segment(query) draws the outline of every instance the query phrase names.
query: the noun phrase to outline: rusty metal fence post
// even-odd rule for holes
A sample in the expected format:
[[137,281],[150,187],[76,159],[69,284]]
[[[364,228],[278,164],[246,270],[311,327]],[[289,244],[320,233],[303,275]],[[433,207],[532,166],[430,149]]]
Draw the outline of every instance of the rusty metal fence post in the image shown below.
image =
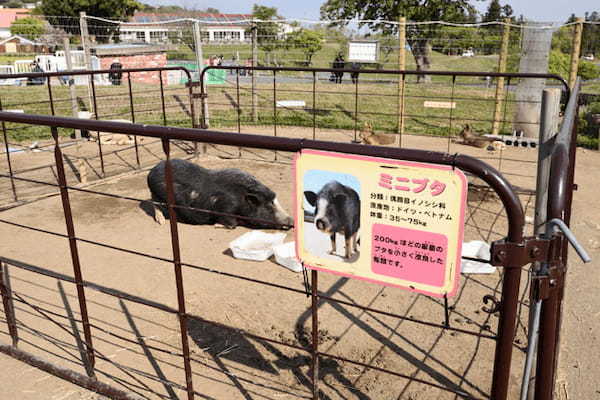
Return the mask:
[[[128,89],[130,108],[130,114],[132,123],[135,123],[135,111],[133,98],[133,94],[131,78],[131,73],[127,72]],[[141,167],[139,155],[138,142],[137,135],[134,135],[134,142],[136,161],[138,169]]]
[[87,361],[89,368],[86,368],[92,377],[94,373],[95,357],[92,341],[91,329],[87,310],[87,306],[79,257],[72,213],[70,203],[64,167],[64,163],[58,136],[58,128],[52,126],[51,130],[54,141],[54,152],[58,178],[58,185],[59,185],[69,244],[79,304],[83,328],[86,347]]
[[175,278],[177,290],[178,308],[178,314],[184,363],[188,400],[194,400],[194,394],[188,337],[187,336],[187,320],[183,282],[178,230],[177,219],[175,208],[175,194],[173,180],[173,175],[170,157],[170,143],[168,139],[162,139],[163,150],[166,156],[165,169],[165,179],[167,191],[167,206],[169,216]]
[[[405,76],[403,73],[398,79],[398,109],[397,132],[399,136],[399,147],[402,147],[402,135],[404,132],[404,121],[405,93]],[[402,16],[399,20],[399,41],[398,68],[400,71],[404,71],[406,67],[406,18]]]
[[[554,386],[558,357],[562,309],[567,267],[568,243],[561,234],[562,241],[558,249],[558,259],[550,266],[553,270],[551,286],[546,297],[542,300],[535,386],[535,400],[551,400],[553,396]],[[578,99],[580,84],[578,77],[574,85],[572,95],[566,110],[561,129],[556,138],[551,160],[551,170],[548,191],[547,220],[556,218],[561,220],[568,226],[570,222],[572,199],[574,187],[574,179],[576,155],[576,150]]]
[[10,336],[11,336],[13,346],[16,347],[19,339],[17,330],[16,321],[12,299],[12,291],[10,290],[10,286],[8,276],[8,269],[4,267],[4,263],[0,260],[0,293],[2,297],[3,305],[4,312]]
[[[3,137],[5,151],[10,178],[11,187],[14,201],[18,201],[18,199],[15,182],[14,183],[14,178],[10,153],[7,130],[5,121],[2,121],[2,125]],[[4,110],[3,109],[2,103],[0,98],[0,111]]]
[[319,330],[318,317],[318,271],[313,269],[311,272],[311,298],[312,332],[311,348],[312,364],[311,369],[312,377],[312,392],[313,400],[319,400],[319,394],[319,351],[318,334]]

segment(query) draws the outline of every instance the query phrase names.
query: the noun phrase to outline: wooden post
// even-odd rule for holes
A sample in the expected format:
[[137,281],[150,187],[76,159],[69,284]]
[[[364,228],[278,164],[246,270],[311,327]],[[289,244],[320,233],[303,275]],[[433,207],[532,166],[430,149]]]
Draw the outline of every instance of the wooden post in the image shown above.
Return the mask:
[[[405,84],[404,75],[398,77],[398,111],[397,132],[399,136],[399,146],[401,147],[402,142],[401,137],[404,132],[404,124]],[[398,65],[398,69],[404,71],[406,67],[406,18],[402,16],[399,20],[398,32],[399,30],[399,44]]]
[[[502,105],[504,86],[504,77],[499,77],[496,84],[495,101],[494,117],[493,119],[492,134],[498,134],[501,124],[500,124]],[[498,72],[502,73],[506,72],[506,66],[508,53],[508,49],[510,30],[510,19],[506,18],[504,21],[502,40],[498,64]]]
[[[91,57],[88,27],[87,25],[86,12],[81,11],[80,14],[80,25],[81,43],[84,53],[84,57],[87,70],[92,70]],[[94,104],[92,96],[91,79],[95,79],[91,74],[88,78],[88,94],[90,105],[89,109],[95,114]]]
[[[252,119],[254,123],[258,123],[257,108],[258,104],[258,99],[256,91],[256,70],[252,70],[252,82],[251,86],[252,94]],[[257,40],[257,28],[256,22],[252,28],[252,66],[256,67],[258,63]]]
[[[78,170],[79,178],[81,183],[87,183],[87,171],[82,157],[81,156],[81,130],[77,129],[75,131],[75,138],[78,142],[76,151],[77,155],[77,159],[76,166]],[[72,114],[74,118],[78,118],[78,107],[73,77],[71,75],[68,82],[71,101]],[[63,38],[63,43],[67,68],[70,73],[73,69],[72,59],[70,49],[70,42],[68,37]]]
[[571,89],[574,87],[577,76],[578,71],[580,54],[582,38],[583,25],[584,19],[579,17],[576,20],[572,44],[571,55],[571,61],[569,79],[569,86]]

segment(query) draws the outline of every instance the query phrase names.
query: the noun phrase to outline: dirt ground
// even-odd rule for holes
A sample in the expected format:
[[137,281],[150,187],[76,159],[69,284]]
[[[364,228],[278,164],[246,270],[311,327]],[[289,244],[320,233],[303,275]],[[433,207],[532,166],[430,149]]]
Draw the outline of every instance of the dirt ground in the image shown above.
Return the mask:
[[[178,224],[184,268],[186,310],[199,318],[190,319],[187,332],[191,347],[194,387],[200,399],[269,399],[310,398],[310,353],[239,335],[238,329],[306,348],[311,329],[310,299],[301,293],[270,287],[218,273],[223,272],[304,290],[302,274],[296,274],[272,262],[237,261],[229,253],[227,244],[247,231],[246,227],[233,230]],[[490,391],[494,340],[398,319],[330,302],[319,303],[319,350],[400,373],[402,378],[325,357],[321,362],[321,387],[323,399],[424,399],[485,398]],[[185,398],[179,327],[177,316],[87,289],[86,293],[95,348],[98,352],[96,372],[99,379],[148,399]],[[591,399],[600,397],[600,381],[595,364],[598,352],[599,304],[594,295],[599,287],[594,268],[600,255],[600,207],[595,190],[600,153],[579,149],[572,228],[596,261],[586,266],[572,256],[567,292],[558,388],[563,399]],[[77,338],[82,336],[75,286],[9,266],[12,289],[19,297],[15,304],[22,349],[84,374]],[[77,237],[168,259],[172,256],[169,225],[156,225],[145,202],[70,191]],[[173,264],[79,241],[78,246],[85,280],[172,307],[177,306]],[[438,324],[444,323],[444,301],[395,289],[319,273],[319,290],[334,298]],[[237,167],[249,171],[277,193],[285,209],[292,210],[291,154],[243,149],[239,160],[238,149],[210,146],[197,162],[210,168]],[[0,223],[2,256],[73,276],[67,239]],[[142,200],[149,198],[143,170],[163,158],[160,142],[147,142],[139,149],[142,171],[138,171],[132,147],[104,156],[106,179],[86,188]],[[7,399],[95,399],[99,397],[2,355],[0,359],[0,377]],[[500,296],[500,272],[489,275],[462,276],[458,295],[450,300],[450,326],[484,334],[496,333],[498,316],[482,311],[484,294]],[[404,136],[402,146],[474,154],[500,169],[514,185],[524,188],[534,188],[536,151],[512,147],[499,154],[451,143],[442,138]],[[475,194],[469,198],[465,240],[493,241],[506,235],[506,221],[498,200]],[[61,233],[66,233],[60,197],[52,196],[0,212],[0,219]],[[509,399],[518,397],[523,364],[528,312],[527,271],[523,271],[518,329],[514,343]],[[12,154],[13,169],[23,178],[54,182],[51,151]],[[85,157],[90,181],[98,180],[102,175],[95,143],[85,143],[82,148],[65,147],[69,183],[77,185],[76,159]],[[31,199],[49,191],[47,187],[17,181],[18,199]],[[9,179],[1,179],[0,205],[13,202]],[[319,130],[318,137],[348,142],[352,134]],[[182,142],[173,146],[174,157],[192,157],[192,147]],[[311,130],[298,128],[277,131],[292,137],[311,137]],[[525,193],[520,196],[529,218],[533,215],[533,197]],[[3,313],[0,315],[0,341],[10,343]],[[6,171],[4,159],[0,157],[1,173]],[[254,132],[271,133],[260,128],[249,128]],[[201,319],[217,322],[222,326],[210,325]],[[461,398],[448,390],[465,392]],[[288,232],[286,241],[293,240],[293,231]],[[55,322],[40,315],[40,309]]]

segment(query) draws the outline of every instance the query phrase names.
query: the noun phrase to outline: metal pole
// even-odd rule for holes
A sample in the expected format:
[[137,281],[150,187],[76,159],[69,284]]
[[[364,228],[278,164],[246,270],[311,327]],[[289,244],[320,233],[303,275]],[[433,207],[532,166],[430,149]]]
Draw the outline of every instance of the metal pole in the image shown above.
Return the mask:
[[[99,152],[99,156],[101,165],[102,176],[105,177],[105,168],[102,148],[101,137],[101,132],[97,130],[97,140]],[[97,109],[96,95],[95,84],[92,76],[90,80],[92,92],[92,97],[93,101],[92,101],[94,112],[95,119],[97,120],[99,119],[98,114],[96,111]]]
[[[500,117],[502,108],[502,104],[504,87],[504,77],[498,77],[497,79],[495,97],[495,106],[492,130],[492,134],[498,134],[500,127]],[[504,21],[503,32],[501,46],[498,64],[498,72],[503,74],[506,70],[506,65],[508,53],[508,48],[510,32],[510,19],[506,18]]]
[[[548,186],[550,171],[551,154],[553,147],[553,139],[558,131],[561,93],[560,89],[544,89],[542,96],[542,103],[540,127],[538,159],[534,223],[534,234],[543,234],[546,228],[542,225],[547,221]],[[530,296],[530,302],[532,306],[529,318],[528,335],[528,344],[526,360],[521,389],[521,400],[526,400],[530,394],[529,390],[530,386],[532,367],[535,362],[535,354],[538,338],[541,307],[541,300],[534,298],[536,294],[532,290]],[[548,266],[537,263],[532,266],[532,277],[546,273]]]
[[360,143],[360,142],[357,137],[358,131],[358,77],[355,82],[355,98],[354,123],[354,134],[353,143]]
[[579,60],[581,48],[583,25],[584,19],[580,17],[576,19],[576,23],[574,26],[574,32],[572,44],[571,55],[571,60],[569,78],[569,86],[572,90],[576,81],[579,64]]
[[255,69],[258,65],[257,34],[257,27],[255,23],[252,29],[252,65],[253,69],[251,70],[252,74],[251,82],[252,90],[252,119],[253,123],[257,123],[258,121],[257,109],[258,105],[258,100],[256,90],[256,76],[257,70]]
[[[237,113],[237,127],[238,133],[241,133],[241,114],[242,112],[240,100],[240,90],[239,73],[239,69],[238,69],[234,72],[236,72],[236,93],[237,105],[236,109]],[[242,154],[242,147],[238,147],[238,158],[241,158]]]
[[4,263],[0,260],[0,293],[2,297],[4,312],[9,332],[12,339],[12,344],[15,348],[17,345],[19,340],[18,335],[11,292],[8,277],[8,269],[3,267]]
[[316,78],[316,72],[314,71],[312,72],[313,78],[313,91],[312,95],[313,95],[312,99],[313,107],[312,114],[313,118],[313,134],[312,139],[315,140],[316,138]]
[[[135,123],[135,112],[133,99],[133,95],[131,77],[131,73],[127,72],[128,87],[129,95],[130,107],[130,111],[132,122],[133,123]],[[136,162],[139,169],[141,165],[140,163],[139,152],[138,146],[137,135],[134,135],[134,142],[136,158]]]
[[159,75],[160,89],[161,97],[161,101],[163,120],[163,125],[166,126],[168,125],[167,117],[166,112],[166,108],[164,92],[164,87],[162,75],[162,71],[158,70]]
[[[201,30],[200,25],[200,21],[194,21],[193,28],[195,53],[198,73],[199,80],[202,75],[201,74],[204,67],[204,63],[202,45]],[[208,129],[209,125],[208,106],[206,100],[206,94],[201,92],[201,96],[202,122],[198,120],[193,122],[196,126],[200,126],[204,129]],[[195,102],[195,96],[192,96],[192,98]],[[195,114],[192,116],[195,117]],[[197,117],[194,119],[198,119]]]
[[172,167],[170,160],[170,147],[168,139],[163,139],[162,142],[164,152],[166,156],[165,171],[165,179],[167,191],[167,202],[170,224],[174,271],[176,283],[178,304],[178,314],[180,325],[180,330],[187,390],[188,400],[194,400],[194,395],[188,338],[187,325],[187,320],[181,263],[177,218],[175,208],[175,196]]
[[[81,44],[84,52],[84,56],[86,67],[90,71],[92,70],[91,57],[88,27],[87,25],[86,12],[81,11],[80,14],[80,24]],[[94,77],[93,75],[88,75],[88,95],[90,103],[90,107],[92,107],[92,95],[91,81],[93,81]],[[96,113],[95,105],[91,112]]]
[[55,159],[63,209],[68,237],[71,256],[78,297],[86,347],[87,361],[90,368],[86,368],[90,376],[94,376],[95,357],[93,348],[91,330],[87,310],[87,306],[79,257],[73,219],[67,186],[67,182],[64,169],[63,156],[59,145],[58,134],[58,128],[52,126],[51,131],[55,143],[54,150]]
[[318,334],[318,272],[315,270],[311,270],[311,303],[312,325],[312,343],[311,341],[312,349],[312,390],[313,400],[319,400],[319,395],[318,385],[319,377],[319,367]]
[[[276,100],[277,102],[276,81],[276,72],[274,69],[273,74],[273,118],[274,136],[277,137],[277,107]],[[277,151],[274,151],[274,160],[277,161]]]
[[[404,131],[404,119],[405,93],[405,75],[404,74],[398,77],[398,111],[397,132],[399,135],[399,147],[401,147],[401,136]],[[402,16],[399,20],[399,44],[398,67],[399,70],[404,71],[406,67],[406,18]]]
[[[14,179],[11,160],[8,141],[8,137],[6,123],[3,119],[2,124],[3,138],[9,172],[11,185],[14,201],[18,201],[18,199]],[[1,99],[0,102],[0,111],[4,110],[3,109]]]

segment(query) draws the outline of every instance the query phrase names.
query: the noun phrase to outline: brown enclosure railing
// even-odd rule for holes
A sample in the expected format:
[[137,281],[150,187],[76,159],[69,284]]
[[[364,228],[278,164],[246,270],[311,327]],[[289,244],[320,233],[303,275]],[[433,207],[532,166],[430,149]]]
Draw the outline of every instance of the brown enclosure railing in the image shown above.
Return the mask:
[[[129,394],[105,385],[93,378],[95,358],[107,358],[95,349],[91,332],[96,327],[88,320],[85,290],[93,290],[170,313],[178,316],[181,339],[181,352],[177,354],[183,359],[186,381],[185,389],[190,400],[199,392],[194,391],[187,333],[188,319],[194,318],[209,324],[222,325],[186,311],[182,269],[188,267],[303,295],[304,291],[254,278],[245,277],[181,261],[172,172],[169,161],[172,153],[171,144],[176,141],[184,141],[290,152],[310,149],[454,166],[486,182],[499,197],[507,216],[508,228],[505,240],[493,245],[491,263],[504,267],[502,279],[502,297],[488,312],[500,312],[497,334],[487,334],[467,329],[417,319],[333,298],[318,289],[318,271],[311,271],[311,303],[312,341],[305,347],[250,333],[234,327],[228,327],[248,337],[306,352],[311,356],[311,388],[314,399],[319,398],[319,359],[327,357],[430,385],[463,398],[476,398],[457,386],[433,383],[408,375],[319,350],[318,335],[319,330],[318,303],[322,301],[340,304],[383,315],[459,333],[496,341],[491,393],[484,395],[496,400],[507,399],[522,266],[537,259],[533,252],[525,254],[514,249],[528,248],[528,238],[524,237],[524,210],[511,184],[494,168],[479,159],[465,155],[391,147],[367,146],[300,138],[292,138],[174,127],[13,113],[0,111],[0,121],[46,127],[50,128],[54,142],[55,164],[58,184],[41,182],[16,176],[10,171],[0,177],[59,187],[67,234],[54,232],[0,218],[0,223],[68,239],[74,274],[73,278],[5,257],[0,257],[0,266],[5,265],[52,277],[76,285],[84,332],[86,356],[82,358],[89,376],[80,376],[43,361],[17,348],[19,337],[12,302],[16,301],[29,306],[50,321],[52,317],[11,290],[3,281],[1,286],[5,316],[13,345],[0,344],[0,351],[31,363],[47,371],[114,398],[129,398]],[[75,229],[68,192],[77,191],[138,201],[143,200],[68,185],[65,175],[65,166],[58,133],[58,128],[64,128],[124,134],[160,139],[167,162],[165,172],[168,196],[167,207],[169,217],[173,258],[163,258],[79,237]],[[177,309],[92,283],[85,280],[78,252],[78,243],[90,244],[173,264],[177,291]],[[550,215],[569,216],[573,160],[567,156],[575,148],[572,142],[557,145],[553,161],[553,168],[566,171],[552,177],[549,205]],[[576,114],[577,91],[570,98],[564,130],[572,129]],[[539,346],[554,355],[557,341],[548,341],[543,335]],[[543,317],[543,323],[549,334],[558,332],[558,325]],[[395,71],[403,76],[417,73],[410,71]],[[556,78],[549,75],[536,75],[535,78]],[[456,76],[460,73],[438,73]],[[547,368],[544,363],[539,365],[541,369]],[[525,76],[509,75],[514,78]],[[558,297],[555,304],[561,304]]]

